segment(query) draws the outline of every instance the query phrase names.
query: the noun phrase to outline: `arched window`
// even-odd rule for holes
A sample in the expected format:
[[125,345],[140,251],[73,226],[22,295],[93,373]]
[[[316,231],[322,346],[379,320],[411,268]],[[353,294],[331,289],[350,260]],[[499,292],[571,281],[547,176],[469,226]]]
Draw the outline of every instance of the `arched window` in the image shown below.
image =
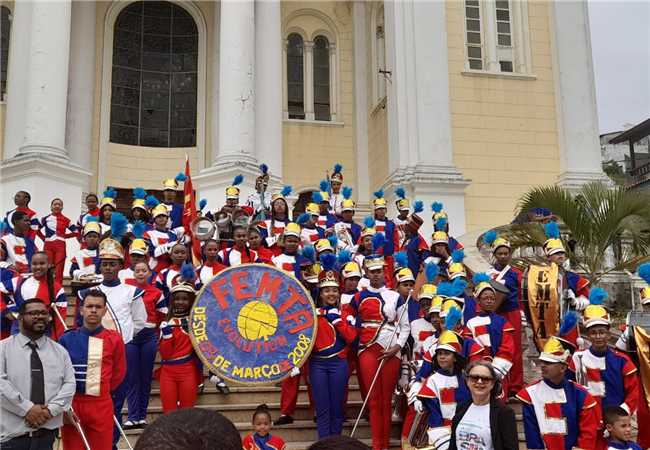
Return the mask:
[[302,37],[298,33],[293,33],[288,36],[287,43],[287,84],[288,114],[290,119],[305,119],[304,96],[304,64],[303,59],[304,49]]
[[110,141],[115,143],[155,147],[196,147],[198,42],[198,30],[193,18],[185,9],[169,2],[159,1],[139,1],[131,4],[121,11],[115,23],[113,54]]
[[315,120],[330,121],[330,63],[329,42],[327,38],[323,36],[318,36],[314,39],[313,56],[313,64],[314,112]]
[[0,9],[0,101],[4,101],[6,94],[9,47],[10,33],[11,22],[10,20],[11,12],[7,6],[1,6]]

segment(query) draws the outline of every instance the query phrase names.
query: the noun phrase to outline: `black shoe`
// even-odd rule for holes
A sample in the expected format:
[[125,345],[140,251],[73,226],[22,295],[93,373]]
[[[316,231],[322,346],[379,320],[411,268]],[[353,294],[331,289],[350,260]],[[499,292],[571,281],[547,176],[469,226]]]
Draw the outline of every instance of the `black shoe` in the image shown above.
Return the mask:
[[217,389],[223,394],[227,394],[226,395],[230,393],[229,387],[222,381],[220,381],[220,382],[216,384]]
[[123,431],[124,430],[129,430],[138,428],[137,421],[132,421],[128,420],[122,424]]
[[292,424],[294,421],[293,417],[288,415],[281,415],[278,419],[278,420],[274,422],[274,425],[279,426],[285,425]]

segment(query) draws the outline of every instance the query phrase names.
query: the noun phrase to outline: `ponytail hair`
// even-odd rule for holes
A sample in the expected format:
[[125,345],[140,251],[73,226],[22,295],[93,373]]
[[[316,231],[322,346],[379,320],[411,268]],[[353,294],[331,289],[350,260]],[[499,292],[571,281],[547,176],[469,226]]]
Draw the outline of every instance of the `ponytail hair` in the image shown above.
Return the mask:
[[272,418],[269,407],[266,403],[265,403],[258,405],[255,410],[252,417],[252,423],[254,423],[257,416],[263,414],[267,416],[270,422],[272,422]]

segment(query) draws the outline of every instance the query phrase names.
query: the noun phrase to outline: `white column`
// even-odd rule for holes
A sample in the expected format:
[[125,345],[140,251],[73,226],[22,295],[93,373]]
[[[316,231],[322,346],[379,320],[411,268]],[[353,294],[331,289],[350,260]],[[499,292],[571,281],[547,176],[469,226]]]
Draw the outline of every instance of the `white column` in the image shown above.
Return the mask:
[[337,121],[338,89],[337,90],[338,85],[336,75],[337,77],[337,50],[336,43],[330,43],[329,46],[330,79],[330,114],[332,123]]
[[95,77],[96,70],[95,39],[96,6],[94,2],[83,2],[75,1],[72,5],[72,24],[70,50],[66,144],[71,162],[87,170],[90,169],[91,163],[93,121],[94,113]]
[[354,53],[354,81],[355,103],[355,147],[357,158],[356,162],[357,170],[357,191],[356,195],[360,205],[368,204],[370,195],[369,175],[368,138],[367,67],[366,22],[366,6],[364,1],[355,1],[353,5]]
[[217,161],[247,161],[254,162],[255,136],[255,42],[254,5],[253,0],[221,1],[220,57],[219,104],[219,145]]
[[553,2],[549,4],[552,27],[552,48],[555,85],[556,109],[558,128],[558,140],[561,162],[561,172],[558,182],[565,187],[576,188],[587,182],[606,179],[602,171],[595,92],[595,86],[587,6],[586,0],[572,2]]
[[486,54],[486,65],[485,70],[493,72],[499,72],[500,70],[497,53],[496,15],[496,6],[494,0],[486,0],[481,2],[480,1],[482,18],[481,23],[484,28],[483,37],[484,41],[484,47]]
[[26,74],[28,73],[31,23],[32,8],[33,2],[16,2],[13,8],[8,66],[7,95],[7,102],[4,143],[4,159],[15,157],[24,140],[25,119],[28,78]]
[[288,111],[288,91],[287,87],[288,83],[287,66],[287,52],[288,40],[283,38],[282,45],[282,94],[283,116],[284,121],[289,118]]
[[314,43],[311,41],[304,41],[304,69],[303,67],[304,75],[304,100],[305,120],[315,120],[314,106],[313,65],[313,51]]
[[283,94],[285,90],[282,84],[283,66],[283,41],[281,31],[281,6],[279,0],[270,0],[255,3],[255,16],[256,20],[255,35],[256,74],[255,85],[255,90],[257,94],[255,109],[256,156],[258,160],[267,164],[272,176],[282,179],[282,159],[283,155],[282,136]]
[[220,95],[219,89],[220,79],[220,60],[219,56],[221,39],[220,32],[221,23],[220,18],[221,6],[222,2],[214,2],[213,23],[211,32],[212,34],[212,50],[216,53],[213,57],[211,89],[211,146],[210,161],[205,164],[206,167],[213,165],[217,160],[219,153],[219,125],[220,109],[219,105]]
[[67,152],[65,148],[65,140],[68,76],[70,42],[71,0],[60,0],[58,1],[38,1],[33,3],[29,53],[28,84],[26,102],[24,141],[18,152],[22,154],[43,153],[53,156],[67,158]]
[[[433,201],[442,201],[449,215],[452,233],[459,235],[465,232],[464,190],[468,183],[454,165],[451,130],[445,9],[445,2],[424,2],[408,0],[400,2],[385,2],[387,70],[391,72],[391,82],[388,86],[389,157],[391,171],[385,187],[391,195],[394,188],[399,185],[404,186],[412,197],[428,205]],[[431,228],[431,215],[428,211],[422,214],[425,221],[424,234],[429,233]]]

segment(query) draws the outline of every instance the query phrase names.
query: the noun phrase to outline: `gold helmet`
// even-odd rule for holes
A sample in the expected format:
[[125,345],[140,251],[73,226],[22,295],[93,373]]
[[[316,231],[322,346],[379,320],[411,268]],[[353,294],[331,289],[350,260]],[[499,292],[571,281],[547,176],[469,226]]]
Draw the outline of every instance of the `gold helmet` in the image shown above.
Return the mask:
[[124,253],[123,248],[119,241],[112,238],[107,238],[102,240],[99,244],[99,258],[103,259],[124,260]]
[[286,225],[286,226],[283,233],[283,236],[287,237],[288,236],[294,236],[300,238],[301,231],[301,227],[297,223],[291,222]]
[[225,191],[226,199],[232,199],[239,200],[240,190],[238,186],[242,183],[244,178],[243,175],[239,174],[234,179],[231,185],[227,187]]
[[373,206],[374,210],[381,209],[386,209],[387,207],[387,203],[385,198],[384,197],[384,193],[383,189],[379,189],[379,190],[374,192]]
[[551,363],[561,363],[566,364],[570,356],[570,352],[554,335],[548,339],[544,345],[539,357],[539,360]]
[[441,333],[437,344],[435,348],[437,352],[437,350],[446,350],[461,355],[463,346],[462,339],[458,334],[450,330],[446,330]]
[[607,292],[603,288],[595,287],[590,290],[589,297],[590,305],[585,308],[583,312],[583,321],[585,328],[589,328],[593,326],[600,325],[611,326],[611,320],[608,310],[603,305],[608,296]]

